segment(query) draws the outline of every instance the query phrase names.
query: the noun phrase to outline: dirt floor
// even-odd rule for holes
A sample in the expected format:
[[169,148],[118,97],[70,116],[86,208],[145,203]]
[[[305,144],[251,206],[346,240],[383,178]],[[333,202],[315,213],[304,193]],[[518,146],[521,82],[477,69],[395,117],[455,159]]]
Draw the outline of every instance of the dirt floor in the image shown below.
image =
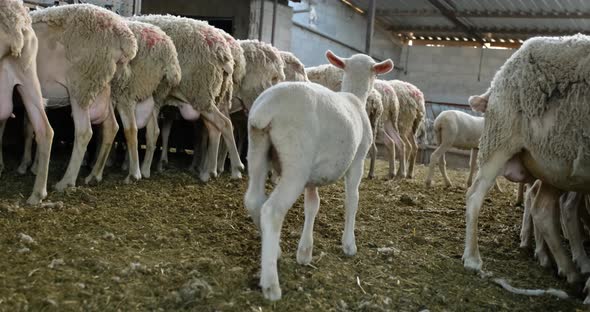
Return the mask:
[[[123,184],[123,173],[116,169],[108,170],[102,183],[92,187],[83,186],[61,194],[50,192],[49,201],[64,203],[60,208],[27,208],[23,203],[32,186],[33,176],[16,176],[14,159],[0,178],[0,311],[43,310],[143,311],[147,310],[244,311],[416,311],[427,309],[434,311],[572,311],[583,308],[581,286],[569,286],[553,272],[540,267],[535,261],[531,250],[518,250],[521,208],[513,208],[515,186],[503,181],[504,193],[494,193],[486,199],[480,219],[480,241],[485,270],[508,280],[516,287],[562,289],[573,295],[573,299],[561,300],[551,296],[529,297],[510,294],[486,278],[464,270],[461,261],[464,233],[464,197],[466,172],[450,170],[450,175],[456,186],[444,189],[438,173],[435,187],[427,189],[423,186],[424,168],[419,165],[416,178],[408,181],[362,180],[356,230],[358,253],[355,257],[345,257],[339,245],[343,228],[343,183],[320,189],[321,206],[315,227],[315,242],[312,266],[303,267],[296,263],[295,254],[303,221],[303,209],[301,200],[290,210],[282,234],[283,256],[279,263],[279,273],[284,299],[275,303],[265,302],[258,286],[260,243],[257,231],[246,213],[242,200],[247,180],[232,181],[225,175],[205,185],[184,169],[172,169],[132,185]],[[50,183],[54,184],[62,174],[65,164],[52,163]],[[380,162],[378,167],[381,178],[385,171],[384,163]]]

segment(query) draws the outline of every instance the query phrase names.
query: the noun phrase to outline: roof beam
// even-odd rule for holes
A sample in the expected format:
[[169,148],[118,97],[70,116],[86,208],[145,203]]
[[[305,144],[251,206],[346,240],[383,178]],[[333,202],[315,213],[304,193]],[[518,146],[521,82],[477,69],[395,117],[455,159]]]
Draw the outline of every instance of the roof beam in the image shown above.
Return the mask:
[[[490,27],[477,27],[475,28],[471,28],[472,31],[479,34],[487,34],[496,35],[500,34],[505,35],[522,35],[526,36],[543,35],[551,35],[555,36],[562,35],[571,35],[580,32],[588,32],[581,29],[559,29],[537,28],[512,28]],[[464,34],[464,30],[460,28],[456,27],[432,26],[394,26],[387,29],[390,31],[400,33],[412,33],[415,35],[425,35],[423,34],[431,35],[442,34],[438,36],[443,36],[447,34]],[[472,36],[474,38],[478,37]]]
[[450,10],[445,6],[438,0],[428,0],[431,4],[439,10],[445,17],[466,34],[476,39],[482,44],[484,43],[483,39],[473,30],[458,19],[454,11]]
[[[494,11],[462,11],[454,12],[455,16],[461,18],[511,18],[534,19],[586,19],[590,18],[590,12],[583,12],[577,11],[573,12],[547,11],[527,12],[523,11],[508,11],[496,10]],[[440,11],[434,10],[394,10],[381,9],[376,11],[378,16],[403,17],[412,17],[416,16],[427,17],[443,17]]]

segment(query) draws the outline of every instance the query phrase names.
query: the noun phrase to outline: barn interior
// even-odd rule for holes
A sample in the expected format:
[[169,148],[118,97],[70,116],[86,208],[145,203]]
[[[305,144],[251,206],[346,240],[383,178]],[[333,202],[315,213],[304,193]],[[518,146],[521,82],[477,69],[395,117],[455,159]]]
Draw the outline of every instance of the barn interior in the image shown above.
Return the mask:
[[[469,107],[468,97],[485,93],[499,68],[530,38],[542,36],[565,36],[590,33],[590,1],[581,0],[244,0],[66,0],[22,0],[30,10],[79,3],[92,3],[125,17],[150,14],[168,14],[206,21],[237,39],[257,39],[294,54],[306,68],[326,64],[325,51],[330,50],[345,58],[361,52],[378,61],[391,59],[396,67],[380,79],[406,81],[418,87],[424,96],[425,112],[422,135],[418,139],[417,172],[412,180],[387,179],[387,155],[382,132],[378,136],[377,180],[362,180],[357,230],[359,253],[356,257],[343,256],[340,245],[344,215],[344,185],[339,183],[320,190],[321,207],[315,227],[316,243],[312,265],[300,267],[294,259],[304,217],[303,199],[299,199],[288,215],[283,230],[283,254],[279,266],[284,299],[278,302],[265,301],[258,286],[260,259],[260,237],[243,206],[243,198],[248,179],[232,180],[227,174],[230,163],[227,159],[225,173],[205,184],[187,169],[202,146],[203,123],[183,121],[177,108],[164,108],[161,118],[175,118],[170,137],[170,163],[164,171],[130,185],[122,183],[126,175],[120,168],[126,154],[124,132],[117,133],[112,167],[107,167],[104,182],[89,186],[78,180],[79,187],[57,193],[50,189],[64,171],[74,142],[74,127],[69,106],[46,111],[55,132],[48,186],[51,205],[31,209],[23,203],[34,182],[34,175],[15,173],[24,150],[24,108],[18,92],[14,92],[14,118],[8,119],[2,144],[5,166],[0,172],[0,248],[6,256],[0,264],[0,310],[13,311],[117,310],[276,311],[326,310],[347,311],[454,311],[461,310],[576,311],[585,309],[583,286],[568,284],[554,269],[540,267],[532,249],[519,248],[519,233],[523,208],[516,200],[517,185],[499,177],[503,192],[491,191],[484,203],[480,224],[482,254],[486,262],[485,270],[476,275],[463,269],[461,258],[465,228],[465,180],[470,163],[470,151],[453,147],[445,156],[453,186],[445,187],[438,177],[433,188],[423,186],[431,156],[438,144],[433,129],[434,120],[444,111],[455,110],[479,117],[485,116]],[[567,299],[540,292],[532,297],[507,292],[493,280],[497,277],[524,289],[562,289],[570,295]],[[100,128],[95,126],[81,176],[89,172],[98,147]],[[246,136],[247,116],[241,110],[231,115],[236,138]],[[237,147],[243,163],[247,164],[247,142]],[[139,134],[140,157],[146,147],[144,129]]]

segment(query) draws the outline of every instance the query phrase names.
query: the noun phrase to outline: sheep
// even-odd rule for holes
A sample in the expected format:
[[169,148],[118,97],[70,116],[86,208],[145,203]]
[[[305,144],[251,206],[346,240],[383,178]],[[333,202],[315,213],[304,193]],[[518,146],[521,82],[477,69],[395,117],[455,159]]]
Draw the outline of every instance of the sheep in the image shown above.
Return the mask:
[[53,130],[50,125],[44,110],[45,103],[42,97],[41,88],[37,72],[37,66],[38,40],[32,27],[32,22],[27,10],[21,0],[5,0],[0,3],[0,35],[3,39],[0,43],[0,175],[4,166],[2,156],[2,138],[6,120],[13,116],[12,111],[13,107],[12,98],[14,87],[19,92],[23,101],[28,117],[32,122],[38,148],[39,160],[38,169],[34,184],[32,193],[27,200],[27,204],[38,205],[47,195],[47,188],[48,168],[53,135]]
[[[354,233],[354,221],[358,203],[358,188],[363,174],[364,160],[372,142],[373,136],[369,120],[364,107],[376,75],[387,73],[394,67],[390,59],[376,64],[369,56],[358,54],[344,60],[327,50],[326,56],[331,63],[344,70],[341,92],[335,92],[318,84],[305,82],[284,82],[270,88],[261,94],[253,105],[248,118],[248,170],[250,178],[244,201],[250,216],[261,231],[262,237],[262,255],[260,283],[265,299],[276,300],[281,298],[277,269],[277,259],[280,253],[279,241],[281,226],[287,211],[305,188],[305,223],[297,254],[297,262],[304,265],[311,263],[313,244],[313,223],[319,208],[318,186],[330,184],[345,176],[346,192],[346,218],[344,234],[342,240],[344,253],[350,256],[355,255],[357,250]],[[267,200],[265,193],[266,178],[271,163],[281,174],[281,179]]]
[[[385,146],[388,150],[389,154],[389,172],[388,177],[393,179],[395,170],[395,145],[399,145],[401,141],[399,134],[398,124],[399,112],[400,107],[398,98],[393,88],[388,81],[380,80],[376,80],[374,84],[374,89],[380,94],[382,99],[383,113],[380,124],[374,128],[375,133],[377,136],[377,127],[381,131]],[[376,146],[371,157],[370,167],[368,175],[369,178],[374,178],[374,167],[376,155]]]
[[[244,55],[244,51],[236,39],[221,29],[217,29],[224,38],[230,47],[232,56],[234,60],[234,67],[232,83],[229,88],[225,88],[226,92],[222,92],[218,106],[225,116],[229,118],[232,106],[233,94],[233,90],[238,90],[243,79],[246,73],[246,61]],[[219,146],[220,133],[214,133],[214,137],[211,144],[207,145],[210,137],[212,133],[202,131],[201,142],[201,152],[199,158],[197,152],[197,140],[195,140],[193,161],[188,170],[195,171],[197,164],[197,159],[201,160],[200,172],[205,172],[210,157],[206,155],[214,155],[213,149],[219,152],[220,144]],[[167,135],[170,133],[171,121],[164,124],[162,135],[163,151],[160,166],[160,171],[162,168],[162,162],[167,163]],[[217,163],[218,168],[216,173],[222,172],[224,163],[227,156],[227,149],[223,148],[218,154]],[[232,178],[240,178],[241,174],[238,170],[232,173]],[[209,125],[206,129],[212,128]],[[204,150],[207,146],[207,152]]]
[[[139,180],[141,176],[138,153],[137,133],[138,129],[144,128],[150,119],[151,125],[157,124],[157,116],[153,111],[154,103],[162,103],[168,95],[172,88],[179,84],[181,77],[181,70],[178,62],[176,49],[172,40],[159,28],[150,24],[127,20],[126,24],[134,34],[138,44],[138,51],[136,57],[127,65],[119,69],[111,82],[112,98],[113,104],[118,112],[123,124],[127,147],[127,157],[129,161],[128,169],[129,173],[125,180],[127,184],[133,180]],[[115,132],[105,140],[104,133],[98,158],[91,174],[86,180],[86,184],[93,179],[101,181],[106,159],[113,142]],[[149,127],[148,131],[153,131],[147,135],[158,137],[153,132],[155,127]]]
[[400,150],[400,166],[397,173],[397,177],[411,179],[413,176],[415,162],[418,150],[418,145],[415,136],[419,126],[423,119],[425,114],[425,105],[423,93],[417,87],[410,83],[398,80],[392,80],[390,82],[398,98],[400,110],[399,111],[398,123],[400,142],[399,146]]
[[285,81],[309,81],[306,74],[304,65],[301,62],[295,55],[289,52],[285,51],[281,51],[279,52],[284,65]]
[[[173,41],[177,50],[179,63],[182,70],[182,76],[180,84],[171,91],[165,103],[167,105],[178,106],[183,119],[193,121],[202,116],[206,124],[212,127],[209,131],[221,131],[223,137],[230,154],[233,172],[244,169],[236,149],[231,122],[215,105],[222,90],[224,77],[232,77],[234,64],[230,48],[223,36],[221,36],[218,30],[204,22],[186,18],[167,15],[146,15],[133,17],[130,19],[152,24],[161,28]],[[149,162],[142,163],[142,176],[149,177],[154,148],[148,148]],[[216,167],[212,167],[215,161],[210,161],[206,172],[201,172],[200,179],[206,181],[210,175],[215,176]],[[149,144],[155,147],[157,137],[149,139]],[[161,108],[156,105],[155,109],[158,113]]]
[[[479,141],[484,125],[484,117],[473,116],[458,110],[448,110],[440,113],[435,119],[433,128],[437,142],[439,145],[431,155],[428,173],[425,182],[427,187],[432,186],[432,179],[434,172],[434,166],[438,163],[446,187],[453,186],[446,172],[446,167],[445,154],[450,148],[471,149],[470,166],[469,175],[467,181],[467,187],[471,186],[473,176],[476,169],[477,151]],[[495,185],[496,189],[501,190],[496,180]]]
[[[376,79],[374,83],[374,89],[369,94],[366,107],[367,113],[370,118],[371,125],[374,135],[371,150],[371,159],[369,172],[368,176],[370,179],[374,178],[374,169],[377,152],[376,142],[377,130],[380,123],[380,119],[382,115],[394,121],[390,122],[397,131],[397,113],[399,108],[399,104],[393,88],[388,85],[385,81]],[[333,91],[340,91],[342,81],[343,71],[337,67],[329,64],[313,67],[304,68],[309,80],[322,85]],[[395,154],[389,154],[393,157],[395,157]]]
[[[232,106],[231,114],[242,111],[246,116],[254,101],[263,91],[281,81],[285,81],[285,65],[278,50],[268,43],[256,40],[237,40],[244,52],[244,56],[246,63],[246,73],[239,87],[234,93],[234,101],[240,105]],[[225,161],[226,150],[221,145],[220,150],[221,157],[218,162],[218,168],[219,172],[223,172],[223,165]],[[242,135],[246,133],[246,129],[237,128],[239,146],[243,146],[245,139]]]
[[586,124],[590,117],[590,107],[587,103],[590,93],[586,77],[590,69],[588,51],[590,47],[590,38],[583,35],[560,37],[538,37],[527,40],[506,62],[495,75],[490,88],[483,96],[469,98],[472,109],[486,113],[483,135],[480,140],[478,157],[479,171],[466,196],[466,239],[463,260],[465,269],[480,270],[482,263],[477,240],[477,222],[484,198],[496,176],[503,175],[513,182],[531,182],[534,177],[542,180],[536,199],[530,212],[540,233],[554,256],[561,275],[565,275],[570,283],[576,281],[579,277],[571,260],[564,256],[565,252],[558,239],[558,222],[542,222],[557,215],[557,203],[562,191],[590,192],[590,136]]
[[69,99],[75,126],[75,138],[73,151],[64,177],[55,186],[56,190],[61,191],[76,185],[76,181],[87,145],[92,135],[91,124],[102,124],[104,139],[116,132],[118,128],[111,103],[111,92],[110,83],[119,65],[123,66],[136,56],[137,43],[132,32],[118,15],[105,9],[89,4],[76,4],[49,8],[31,12],[32,24],[39,41],[39,53],[37,57],[37,69],[43,96],[49,99],[48,108],[63,105],[63,99]]

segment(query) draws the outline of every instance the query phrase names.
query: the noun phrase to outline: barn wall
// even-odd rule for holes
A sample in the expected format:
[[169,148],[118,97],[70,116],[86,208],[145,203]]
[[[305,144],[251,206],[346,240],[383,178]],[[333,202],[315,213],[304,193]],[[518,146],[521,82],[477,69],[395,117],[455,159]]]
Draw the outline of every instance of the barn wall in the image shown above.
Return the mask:
[[[438,47],[416,46],[403,46],[401,66],[406,70],[398,73],[397,79],[408,81],[419,87],[424,93],[427,101],[466,104],[469,96],[483,93],[487,90],[495,73],[512,54],[516,50],[508,49],[483,49],[483,57],[481,48],[465,47]],[[478,71],[481,58],[481,73]]]
[[184,15],[197,17],[218,18],[223,19],[228,18],[233,19],[233,36],[239,39],[244,39],[248,38],[248,32],[250,20],[250,1],[242,0],[224,0],[222,6],[218,1],[204,0],[169,0],[165,1],[159,0],[142,0],[142,14],[167,14]]
[[[277,6],[277,14],[275,28],[275,41],[274,46],[281,50],[290,51],[291,49],[291,34],[293,24],[291,20],[293,16],[292,9],[285,3],[279,2]],[[272,20],[274,1],[266,0],[264,7],[264,16],[263,24],[262,41],[271,43],[272,24]],[[249,32],[249,38],[254,39],[259,39],[260,7],[260,0],[253,0],[251,3],[250,12],[251,20]]]
[[[364,51],[366,27],[367,22],[365,15],[358,14],[339,1],[329,0],[305,0],[300,3],[291,3],[294,10],[299,10],[311,8],[312,12],[297,13],[293,15],[293,24],[291,38],[291,51],[307,66],[316,66],[327,62],[324,56],[326,50],[330,49],[337,54],[343,56],[349,56],[359,52],[309,31],[305,28],[313,29],[359,50]],[[378,59],[391,58],[398,65],[402,47],[391,34],[386,31],[376,23],[372,47],[372,56]],[[388,74],[387,78],[392,78],[394,74]]]

